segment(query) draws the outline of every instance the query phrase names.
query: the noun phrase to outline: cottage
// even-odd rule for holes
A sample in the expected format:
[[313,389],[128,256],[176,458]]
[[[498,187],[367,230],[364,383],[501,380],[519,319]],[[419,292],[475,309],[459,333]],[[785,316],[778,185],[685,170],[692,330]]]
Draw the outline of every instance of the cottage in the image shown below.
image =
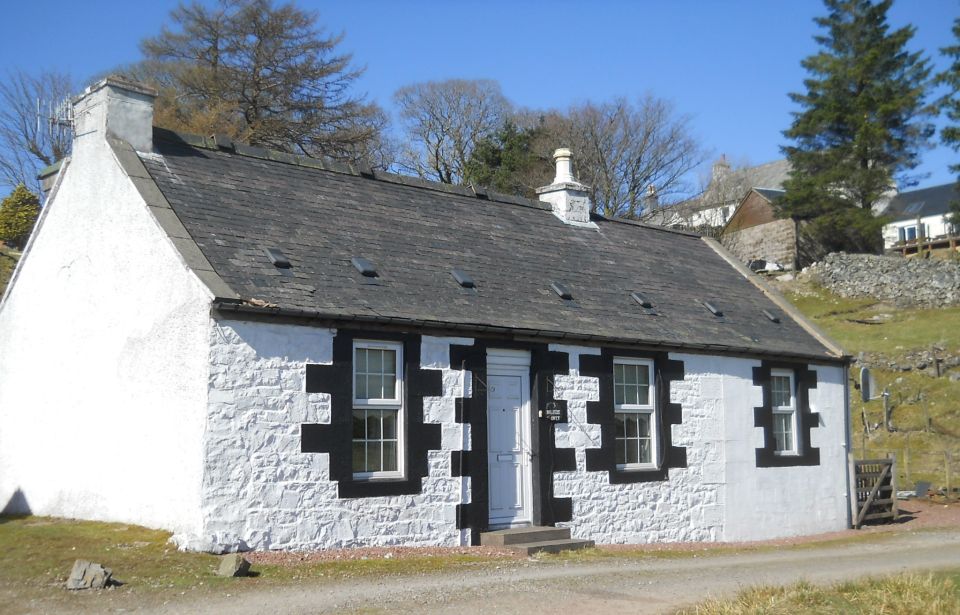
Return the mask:
[[890,199],[882,214],[890,220],[883,228],[884,250],[907,254],[934,247],[955,249],[960,241],[960,228],[950,223],[949,218],[951,202],[960,199],[956,182],[900,193]]
[[786,269],[794,269],[798,259],[798,226],[795,220],[778,218],[773,203],[784,194],[783,190],[763,188],[752,188],[745,195],[723,229],[720,237],[722,245],[738,258],[742,262],[761,260],[774,264]]
[[591,214],[587,192],[571,173],[570,152],[557,151],[557,178],[533,201],[288,155],[215,138],[180,135],[152,128],[153,91],[112,77],[90,88],[75,102],[76,136],[72,155],[56,172],[41,219],[0,307],[0,495],[6,511],[128,522],[172,530],[182,548],[211,550],[474,544],[487,529],[529,525],[569,527],[574,537],[608,543],[761,539],[843,529],[849,523],[847,356],[710,239]]

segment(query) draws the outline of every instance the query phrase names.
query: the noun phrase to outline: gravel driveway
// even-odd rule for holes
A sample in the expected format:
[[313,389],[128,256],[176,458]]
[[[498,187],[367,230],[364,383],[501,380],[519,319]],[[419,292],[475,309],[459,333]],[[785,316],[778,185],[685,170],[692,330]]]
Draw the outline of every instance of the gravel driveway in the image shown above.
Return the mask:
[[82,600],[73,603],[70,612],[110,612],[164,614],[192,613],[202,615],[281,613],[292,614],[347,613],[411,613],[464,615],[474,613],[533,614],[567,612],[616,614],[625,613],[662,613],[710,597],[732,594],[743,588],[759,584],[786,584],[803,579],[816,583],[827,583],[861,576],[960,567],[960,527],[878,534],[872,540],[715,554],[694,554],[606,559],[575,563],[555,560],[507,560],[497,569],[483,569],[470,574],[439,574],[332,583],[304,583],[296,586],[252,590],[233,595],[225,592],[196,596],[168,597],[162,605],[156,598],[139,604]]

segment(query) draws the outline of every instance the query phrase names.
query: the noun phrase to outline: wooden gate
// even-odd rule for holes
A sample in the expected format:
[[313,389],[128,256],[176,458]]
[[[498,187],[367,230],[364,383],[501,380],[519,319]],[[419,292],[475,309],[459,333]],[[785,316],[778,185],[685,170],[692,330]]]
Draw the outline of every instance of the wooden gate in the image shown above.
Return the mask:
[[855,460],[855,480],[857,499],[857,516],[855,520],[854,527],[859,529],[865,522],[880,520],[896,520],[898,516],[896,498],[895,459]]

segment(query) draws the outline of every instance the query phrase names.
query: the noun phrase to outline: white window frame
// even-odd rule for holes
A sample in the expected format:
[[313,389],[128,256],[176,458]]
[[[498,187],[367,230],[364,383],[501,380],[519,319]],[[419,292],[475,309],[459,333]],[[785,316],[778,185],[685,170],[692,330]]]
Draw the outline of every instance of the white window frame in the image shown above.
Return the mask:
[[[612,392],[614,403],[614,414],[648,414],[650,422],[651,462],[647,463],[639,463],[615,464],[618,471],[655,470],[659,469],[659,422],[658,417],[654,363],[652,359],[629,357],[614,357],[613,364],[615,372],[611,375],[614,388]],[[616,404],[616,384],[615,369],[616,365],[635,365],[648,367],[648,404]],[[615,435],[614,440],[614,446],[619,446],[620,444]]]
[[[351,426],[353,421],[352,410],[397,410],[396,428],[397,432],[397,471],[352,472],[354,479],[362,480],[379,479],[400,479],[405,477],[405,413],[403,389],[403,343],[374,340],[354,340],[351,359],[351,385],[352,395]],[[358,349],[392,350],[396,352],[395,371],[395,399],[357,399],[356,392],[356,354]],[[353,439],[351,431],[351,452]]]
[[[774,454],[780,456],[794,456],[799,454],[799,436],[798,429],[799,425],[795,375],[792,369],[771,369],[770,395],[771,409],[775,419],[777,415],[790,415],[791,433],[791,449],[776,450],[776,439],[774,436]],[[789,382],[790,402],[788,406],[780,406],[774,405],[773,392],[773,377],[787,377]],[[771,437],[776,426],[775,420],[771,428]]]

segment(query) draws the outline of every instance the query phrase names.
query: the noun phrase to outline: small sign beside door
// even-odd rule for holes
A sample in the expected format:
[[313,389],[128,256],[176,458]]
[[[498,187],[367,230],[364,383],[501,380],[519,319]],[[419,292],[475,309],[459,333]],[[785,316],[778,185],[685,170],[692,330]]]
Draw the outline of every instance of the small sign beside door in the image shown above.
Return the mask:
[[566,408],[556,402],[548,402],[543,410],[540,411],[540,417],[554,423],[567,422],[567,417]]

